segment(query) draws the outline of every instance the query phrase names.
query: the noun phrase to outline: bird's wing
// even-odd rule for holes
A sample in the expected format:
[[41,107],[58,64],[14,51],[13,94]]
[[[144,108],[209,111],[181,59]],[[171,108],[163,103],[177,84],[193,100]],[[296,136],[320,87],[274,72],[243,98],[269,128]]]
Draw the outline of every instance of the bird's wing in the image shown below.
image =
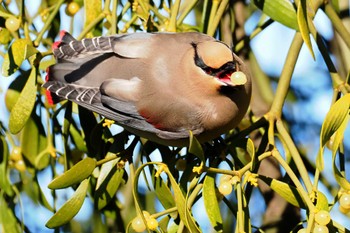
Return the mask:
[[187,130],[173,132],[159,129],[150,123],[142,116],[141,116],[133,102],[124,100],[117,99],[101,93],[100,88],[92,88],[71,84],[67,84],[60,82],[51,81],[44,84],[45,88],[56,96],[72,101],[83,107],[100,114],[109,119],[115,120],[117,124],[143,132],[154,134],[163,139],[170,140],[174,140],[188,137],[189,133]]

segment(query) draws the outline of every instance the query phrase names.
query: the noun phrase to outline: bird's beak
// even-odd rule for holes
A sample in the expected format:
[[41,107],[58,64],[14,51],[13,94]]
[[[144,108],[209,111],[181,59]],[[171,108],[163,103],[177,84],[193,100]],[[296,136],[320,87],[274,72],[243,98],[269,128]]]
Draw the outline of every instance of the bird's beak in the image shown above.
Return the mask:
[[222,84],[226,86],[238,86],[245,85],[247,81],[247,77],[246,76],[243,72],[239,71],[235,71],[237,72],[234,72],[230,75],[226,75],[225,77],[219,78],[218,77],[218,81]]

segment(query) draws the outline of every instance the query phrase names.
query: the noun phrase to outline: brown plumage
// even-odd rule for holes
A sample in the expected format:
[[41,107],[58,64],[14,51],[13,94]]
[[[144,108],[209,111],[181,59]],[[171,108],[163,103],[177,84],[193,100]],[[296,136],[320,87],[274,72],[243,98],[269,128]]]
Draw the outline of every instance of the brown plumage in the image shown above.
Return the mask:
[[[54,44],[53,51],[58,63],[48,68],[47,81],[43,86],[48,90],[50,102],[57,102],[63,99],[71,100],[84,107],[115,121],[129,131],[138,135],[165,145],[183,146],[188,144],[188,138],[190,130],[203,142],[216,138],[238,124],[245,114],[249,104],[251,93],[251,83],[249,74],[243,62],[223,43],[201,33],[191,32],[187,33],[137,33],[94,38],[77,41],[67,33],[63,33],[62,40]],[[231,79],[231,75],[237,72],[243,72],[243,82]]]

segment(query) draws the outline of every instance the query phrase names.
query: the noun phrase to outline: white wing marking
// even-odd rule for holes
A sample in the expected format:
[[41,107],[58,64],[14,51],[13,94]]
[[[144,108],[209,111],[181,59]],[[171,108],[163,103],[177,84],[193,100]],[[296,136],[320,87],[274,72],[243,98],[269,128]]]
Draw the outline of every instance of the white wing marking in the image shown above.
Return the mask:
[[55,91],[55,94],[58,95],[60,94],[58,93],[66,87],[64,86],[62,87],[61,87]]
[[74,90],[74,89],[70,91],[65,95],[64,99],[65,98],[68,99],[69,95],[76,90]]
[[63,51],[62,52],[62,47],[59,47],[59,50],[63,56],[65,55]]
[[81,41],[84,48],[86,49],[85,40],[87,39],[85,38],[83,39],[81,40],[83,41]]
[[108,40],[110,48],[112,48],[111,39],[111,37],[108,37]]
[[92,97],[90,99],[89,104],[92,104],[92,101],[94,97],[99,93],[97,92],[95,92],[93,96],[92,94]]
[[71,41],[69,44],[69,45],[73,51],[76,51],[74,47],[73,46],[73,42],[75,41]]
[[92,38],[92,42],[94,47],[97,48],[97,46],[95,40],[97,38]]

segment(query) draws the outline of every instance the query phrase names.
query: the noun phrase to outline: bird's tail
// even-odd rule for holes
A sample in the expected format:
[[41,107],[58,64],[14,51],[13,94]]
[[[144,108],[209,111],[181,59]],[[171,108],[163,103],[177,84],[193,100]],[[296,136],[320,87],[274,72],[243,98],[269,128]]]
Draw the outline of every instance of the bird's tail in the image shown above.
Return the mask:
[[[61,101],[63,99],[59,97],[59,96],[54,93],[53,93],[47,89],[46,90],[46,97],[48,101],[48,103],[52,105],[57,103]],[[46,86],[50,81],[50,76],[51,78],[50,72],[50,68],[49,66],[46,70],[46,74],[47,72],[45,79],[46,82],[43,85],[43,87],[47,88]]]
[[[56,80],[58,79],[62,79],[66,73],[71,72],[69,71],[73,68],[72,65],[70,70],[69,66],[67,66],[63,69],[62,70],[63,66],[58,63],[47,68],[46,71],[46,75],[45,79],[46,83],[44,85],[47,89],[47,85],[51,85],[49,84],[56,81],[64,81],[62,80]],[[60,34],[60,40],[53,43],[52,46],[52,50],[55,57],[58,61],[59,63],[59,60],[56,54],[60,54],[62,50],[62,46],[67,45],[74,41],[77,41],[74,37],[67,32],[65,31],[61,31]],[[64,99],[54,93],[48,90],[46,90],[46,95],[47,99],[50,104],[55,104],[59,102]]]

